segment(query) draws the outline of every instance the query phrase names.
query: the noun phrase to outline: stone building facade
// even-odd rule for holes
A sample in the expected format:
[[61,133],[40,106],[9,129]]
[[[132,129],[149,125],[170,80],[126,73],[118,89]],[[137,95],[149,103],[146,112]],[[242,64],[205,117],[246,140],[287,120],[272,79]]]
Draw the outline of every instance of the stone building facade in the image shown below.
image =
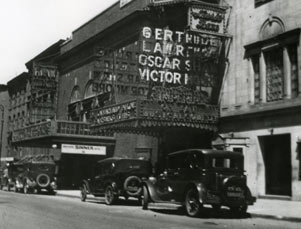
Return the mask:
[[301,200],[301,176],[300,149],[299,144],[301,136],[301,121],[300,117],[301,105],[300,95],[301,91],[301,63],[300,34],[301,20],[300,15],[301,5],[298,0],[284,1],[279,0],[259,1],[239,0],[241,1],[228,1],[232,8],[229,30],[233,37],[229,58],[229,68],[227,76],[224,81],[221,97],[220,139],[228,149],[243,152],[246,158],[246,167],[252,192],[259,196],[277,196],[290,199]]

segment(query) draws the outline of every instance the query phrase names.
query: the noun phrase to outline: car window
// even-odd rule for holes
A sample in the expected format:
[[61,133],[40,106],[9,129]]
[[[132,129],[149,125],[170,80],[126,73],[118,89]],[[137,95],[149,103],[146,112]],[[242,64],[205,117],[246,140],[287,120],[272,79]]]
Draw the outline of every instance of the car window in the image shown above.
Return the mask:
[[218,157],[216,158],[212,158],[211,165],[212,168],[224,168],[239,169],[243,169],[243,164],[241,159],[237,158],[228,158]]

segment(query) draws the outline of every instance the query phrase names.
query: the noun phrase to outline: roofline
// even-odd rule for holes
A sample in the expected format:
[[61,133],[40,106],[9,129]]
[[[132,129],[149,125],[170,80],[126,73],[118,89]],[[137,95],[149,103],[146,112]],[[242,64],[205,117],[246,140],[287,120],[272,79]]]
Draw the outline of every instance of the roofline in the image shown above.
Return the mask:
[[73,29],[72,34],[76,32],[82,28],[86,25],[93,21],[94,20],[99,17],[106,12],[112,8],[117,4],[119,4],[119,0],[117,0],[117,1],[108,7],[104,10],[100,12],[100,13],[96,15],[86,22],[74,30]]
[[243,155],[241,153],[237,152],[223,150],[207,149],[185,149],[187,150],[182,150],[170,153],[167,155],[174,155],[186,152],[192,151],[196,151],[200,152],[204,154],[211,155],[209,154],[220,155],[225,154],[225,155],[229,154],[237,156],[242,156],[243,158]]

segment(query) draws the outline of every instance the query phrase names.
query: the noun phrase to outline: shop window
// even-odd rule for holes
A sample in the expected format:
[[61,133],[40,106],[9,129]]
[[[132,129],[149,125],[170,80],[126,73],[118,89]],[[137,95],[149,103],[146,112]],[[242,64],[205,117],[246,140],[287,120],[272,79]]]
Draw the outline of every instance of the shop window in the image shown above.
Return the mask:
[[255,7],[258,7],[269,2],[274,1],[272,0],[255,0]]

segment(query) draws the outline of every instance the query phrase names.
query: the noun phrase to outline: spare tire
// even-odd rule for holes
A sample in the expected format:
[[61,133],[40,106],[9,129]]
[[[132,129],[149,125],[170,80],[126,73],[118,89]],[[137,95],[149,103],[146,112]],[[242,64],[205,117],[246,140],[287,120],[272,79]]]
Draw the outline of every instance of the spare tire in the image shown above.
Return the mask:
[[124,184],[124,189],[129,196],[139,196],[141,194],[142,190],[141,183],[141,179],[139,177],[135,176],[130,176],[126,178]]
[[36,180],[38,185],[43,188],[46,188],[50,183],[50,177],[46,174],[40,174],[38,175]]

